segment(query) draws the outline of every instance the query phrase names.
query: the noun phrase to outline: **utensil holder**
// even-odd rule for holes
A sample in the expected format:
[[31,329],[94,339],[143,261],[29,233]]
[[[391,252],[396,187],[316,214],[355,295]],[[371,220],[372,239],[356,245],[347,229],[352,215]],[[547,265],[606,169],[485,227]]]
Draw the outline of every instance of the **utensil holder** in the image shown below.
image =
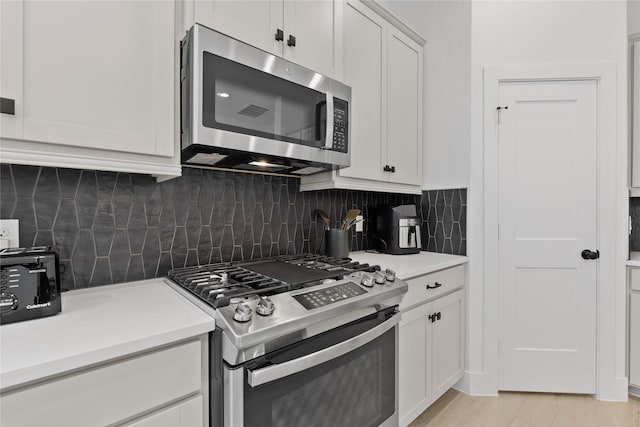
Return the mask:
[[325,230],[325,254],[328,256],[338,258],[347,258],[349,254],[349,230],[333,229]]

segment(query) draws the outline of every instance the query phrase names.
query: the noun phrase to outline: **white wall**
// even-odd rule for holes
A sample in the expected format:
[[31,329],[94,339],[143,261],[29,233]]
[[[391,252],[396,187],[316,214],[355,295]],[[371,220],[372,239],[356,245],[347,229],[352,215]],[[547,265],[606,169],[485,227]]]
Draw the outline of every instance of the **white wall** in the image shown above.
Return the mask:
[[[625,304],[624,251],[627,237],[622,222],[626,220],[626,131],[626,96],[627,6],[624,1],[485,1],[473,0],[472,5],[471,58],[471,136],[470,151],[469,228],[468,232],[470,264],[468,296],[468,338],[467,371],[463,388],[474,394],[496,394],[498,381],[497,328],[497,283],[484,282],[484,277],[483,203],[485,203],[483,184],[483,67],[487,65],[586,62],[610,62],[615,65],[617,76],[616,102],[617,108],[617,137],[604,141],[618,156],[619,176],[610,178],[616,187],[615,238],[607,237],[615,242],[615,268],[611,277],[599,286],[610,290],[611,300],[597,302],[600,308],[604,307],[606,326],[600,332],[605,338],[598,343],[600,350],[605,346],[605,353],[599,353],[598,397],[606,399],[620,399],[625,377]],[[496,217],[486,221],[497,221]]]
[[380,3],[428,40],[424,50],[424,112],[423,189],[463,188],[468,186],[469,178],[470,102],[470,61],[471,1],[384,0]]
[[640,0],[628,0],[627,5],[627,16],[628,30],[628,34],[633,34],[640,33]]

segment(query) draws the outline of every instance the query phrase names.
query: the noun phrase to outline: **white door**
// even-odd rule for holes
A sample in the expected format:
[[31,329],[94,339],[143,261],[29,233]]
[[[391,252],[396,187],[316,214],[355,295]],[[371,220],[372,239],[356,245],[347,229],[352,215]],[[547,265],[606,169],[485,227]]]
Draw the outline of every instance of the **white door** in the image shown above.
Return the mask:
[[580,255],[585,248],[596,252],[596,205],[597,87],[595,81],[556,81],[552,82],[522,82],[500,83],[499,91],[499,195],[499,389],[504,390],[581,393],[596,393],[596,276],[597,260],[586,260]]

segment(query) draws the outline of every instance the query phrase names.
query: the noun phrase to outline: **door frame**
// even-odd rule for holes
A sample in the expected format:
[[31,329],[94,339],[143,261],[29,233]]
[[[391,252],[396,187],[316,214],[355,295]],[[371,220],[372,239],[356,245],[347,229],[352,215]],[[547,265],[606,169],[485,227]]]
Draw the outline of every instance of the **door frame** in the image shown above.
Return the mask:
[[469,330],[478,329],[471,324],[479,320],[482,325],[482,347],[480,356],[482,371],[468,371],[461,386],[473,394],[496,394],[498,390],[498,337],[499,329],[498,308],[498,217],[499,211],[497,110],[499,84],[505,82],[532,81],[593,80],[597,85],[598,106],[597,165],[597,234],[598,248],[602,254],[597,269],[596,397],[605,400],[627,400],[625,321],[625,278],[627,251],[628,190],[626,185],[627,167],[627,139],[617,131],[626,128],[625,100],[617,99],[619,81],[615,62],[600,63],[582,63],[485,66],[483,78],[483,139],[482,156],[471,159],[470,213],[480,216],[470,221],[470,239],[477,239],[470,246],[471,264],[476,266],[470,274],[470,298],[468,324]]

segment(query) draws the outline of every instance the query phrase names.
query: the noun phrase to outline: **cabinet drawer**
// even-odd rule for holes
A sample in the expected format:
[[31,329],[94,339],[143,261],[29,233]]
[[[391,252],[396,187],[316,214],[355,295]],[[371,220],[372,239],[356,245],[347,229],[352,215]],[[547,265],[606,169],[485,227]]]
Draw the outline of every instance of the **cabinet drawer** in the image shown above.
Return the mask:
[[640,268],[630,268],[630,277],[631,289],[634,291],[640,291]]
[[461,265],[407,280],[408,284],[408,291],[400,305],[400,309],[404,311],[427,301],[432,300],[440,296],[451,292],[464,286],[465,280],[465,266]]
[[201,341],[198,340],[93,368],[40,383],[7,393],[0,397],[2,412],[0,416],[0,424],[4,426],[32,426],[45,424],[49,426],[91,426],[111,424],[160,406],[200,390],[202,381]]

